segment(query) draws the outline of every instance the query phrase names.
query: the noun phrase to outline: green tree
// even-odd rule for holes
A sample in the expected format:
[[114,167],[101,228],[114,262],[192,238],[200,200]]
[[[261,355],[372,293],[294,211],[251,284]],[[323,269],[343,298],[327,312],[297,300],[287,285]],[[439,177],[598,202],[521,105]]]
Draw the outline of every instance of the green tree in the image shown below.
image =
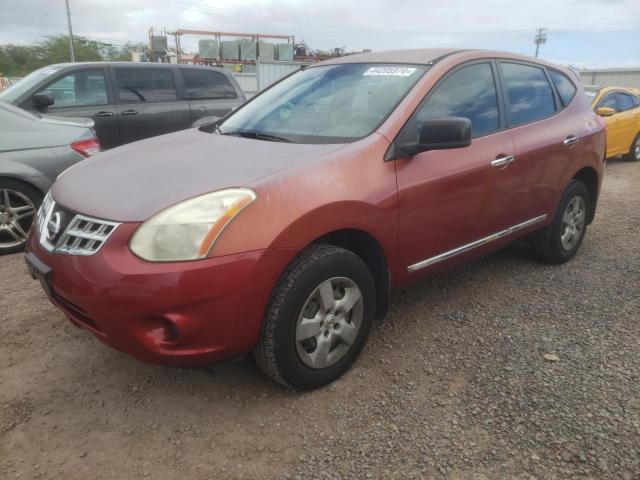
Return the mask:
[[[59,36],[49,37],[45,40],[32,45],[0,45],[0,74],[7,76],[23,76],[37,69],[50,64],[70,62],[68,35],[60,35]],[[74,42],[76,61],[130,61],[130,51],[144,49],[146,45],[129,43],[124,46],[119,46],[93,40],[82,37],[74,36]]]

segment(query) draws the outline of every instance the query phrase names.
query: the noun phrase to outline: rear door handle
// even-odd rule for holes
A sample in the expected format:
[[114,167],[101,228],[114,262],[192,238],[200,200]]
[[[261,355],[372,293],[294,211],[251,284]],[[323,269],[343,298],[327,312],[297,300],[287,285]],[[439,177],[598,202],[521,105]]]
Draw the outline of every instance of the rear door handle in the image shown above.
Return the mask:
[[563,142],[563,144],[566,146],[571,146],[578,143],[579,141],[579,139],[574,135],[569,135]]
[[133,109],[129,109],[131,110],[125,110],[120,113],[122,115],[134,115],[138,114],[138,111]]
[[113,116],[113,112],[107,111],[100,111],[94,114],[96,115],[93,116],[100,117],[106,117]]
[[508,165],[514,161],[515,157],[512,155],[507,155],[509,156],[500,157],[496,159],[491,162],[491,166],[497,168],[503,167]]

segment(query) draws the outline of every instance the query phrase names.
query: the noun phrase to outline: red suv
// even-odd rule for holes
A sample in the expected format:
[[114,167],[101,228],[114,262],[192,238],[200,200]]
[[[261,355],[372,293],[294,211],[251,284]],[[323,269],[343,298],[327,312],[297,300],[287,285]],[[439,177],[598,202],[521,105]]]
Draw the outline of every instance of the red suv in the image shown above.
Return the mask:
[[180,367],[207,364],[246,354],[252,350],[265,373],[287,387],[310,390],[333,381],[349,368],[362,349],[374,320],[386,314],[390,290],[495,251],[517,238],[528,236],[534,256],[551,263],[564,263],[575,255],[594,216],[603,173],[605,142],[603,122],[593,113],[573,72],[555,65],[508,53],[427,49],[364,54],[337,58],[307,67],[281,81],[216,123],[135,143],[100,154],[64,172],[45,199],[28,243],[27,260],[32,275],[40,279],[50,299],[78,326],[90,331],[105,343],[145,361]]

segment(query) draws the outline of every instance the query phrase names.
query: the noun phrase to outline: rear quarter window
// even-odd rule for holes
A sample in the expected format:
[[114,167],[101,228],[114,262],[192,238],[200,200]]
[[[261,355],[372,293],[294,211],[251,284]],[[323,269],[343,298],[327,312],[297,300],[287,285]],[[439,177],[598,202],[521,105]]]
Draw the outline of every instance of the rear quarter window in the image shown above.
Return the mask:
[[542,68],[536,66],[504,62],[500,64],[509,103],[510,124],[518,125],[532,122],[543,119],[553,114],[556,110],[555,101],[552,89]]
[[563,106],[568,106],[575,94],[577,89],[571,80],[565,75],[555,70],[549,69],[548,71],[552,81],[557,90]]

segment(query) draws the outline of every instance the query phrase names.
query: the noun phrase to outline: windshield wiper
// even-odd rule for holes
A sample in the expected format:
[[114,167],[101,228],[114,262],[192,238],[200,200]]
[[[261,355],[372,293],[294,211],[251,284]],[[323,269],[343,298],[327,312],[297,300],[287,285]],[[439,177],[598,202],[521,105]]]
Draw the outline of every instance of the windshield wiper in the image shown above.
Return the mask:
[[251,130],[249,131],[233,131],[221,133],[224,135],[239,136],[239,137],[256,139],[259,140],[271,141],[278,142],[293,143],[293,141],[286,138],[264,133],[256,131]]

